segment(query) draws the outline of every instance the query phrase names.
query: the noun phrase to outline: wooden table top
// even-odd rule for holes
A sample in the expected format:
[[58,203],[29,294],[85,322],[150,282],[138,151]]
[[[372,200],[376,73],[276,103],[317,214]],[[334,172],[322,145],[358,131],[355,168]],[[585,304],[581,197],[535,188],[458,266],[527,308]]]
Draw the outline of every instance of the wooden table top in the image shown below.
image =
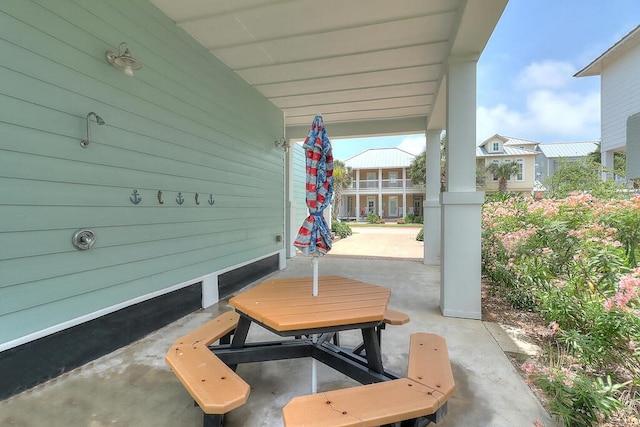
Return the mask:
[[312,277],[274,279],[266,281],[257,286],[230,299],[229,304],[240,312],[273,329],[281,332],[340,326],[371,322],[382,321],[391,293],[390,289],[338,276],[320,276],[318,280],[319,296],[312,296]]

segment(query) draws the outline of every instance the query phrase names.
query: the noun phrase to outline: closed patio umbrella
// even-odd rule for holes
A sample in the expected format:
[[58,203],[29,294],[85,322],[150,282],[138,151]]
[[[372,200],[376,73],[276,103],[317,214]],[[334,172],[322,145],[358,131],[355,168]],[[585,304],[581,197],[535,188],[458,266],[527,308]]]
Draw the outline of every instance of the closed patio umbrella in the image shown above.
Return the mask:
[[331,201],[333,193],[333,160],[331,144],[326,132],[322,116],[317,114],[314,119],[308,134],[303,144],[306,157],[306,203],[310,214],[304,221],[293,244],[306,255],[313,255],[313,295],[318,295],[317,274],[317,258],[331,250],[332,243],[331,232],[323,216],[324,211]]
[[[307,136],[303,144],[306,158],[306,203],[310,214],[304,221],[293,244],[306,255],[313,255],[312,261],[313,271],[312,296],[318,296],[318,257],[324,255],[330,250],[332,245],[331,232],[323,216],[324,211],[331,201],[333,193],[333,160],[331,144],[327,134],[321,114],[317,114],[314,118]],[[316,393],[317,387],[317,368],[315,358],[312,362],[312,393]],[[314,333],[313,341],[316,342],[317,337]]]

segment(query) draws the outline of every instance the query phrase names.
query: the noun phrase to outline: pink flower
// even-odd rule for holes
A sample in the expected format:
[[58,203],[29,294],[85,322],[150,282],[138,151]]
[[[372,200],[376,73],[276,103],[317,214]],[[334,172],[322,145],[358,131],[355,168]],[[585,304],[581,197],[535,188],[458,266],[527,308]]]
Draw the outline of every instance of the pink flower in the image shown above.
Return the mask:
[[544,427],[544,425],[541,421],[537,420],[534,421],[534,426],[537,427]]
[[635,351],[637,347],[637,344],[632,340],[630,340],[628,344],[628,347],[630,351]]
[[535,364],[533,363],[523,363],[520,367],[527,375],[531,375],[535,373],[536,373],[537,369]]
[[603,305],[605,310],[609,312],[610,311],[612,310],[614,305],[614,301],[613,298],[610,298],[606,300]]

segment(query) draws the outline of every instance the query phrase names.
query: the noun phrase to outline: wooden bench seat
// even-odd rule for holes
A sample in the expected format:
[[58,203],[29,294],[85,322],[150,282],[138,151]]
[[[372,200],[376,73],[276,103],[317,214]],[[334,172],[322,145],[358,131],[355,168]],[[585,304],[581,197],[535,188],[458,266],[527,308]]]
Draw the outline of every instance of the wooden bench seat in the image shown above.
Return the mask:
[[205,414],[224,414],[246,403],[251,387],[204,345],[174,345],[168,351],[165,360],[186,389]]
[[230,311],[222,314],[193,331],[177,339],[167,353],[165,358],[166,362],[191,396],[204,413],[205,425],[221,425],[224,414],[246,403],[251,387],[207,347],[214,342],[230,336],[237,327],[239,316],[236,312]]
[[407,377],[413,380],[433,388],[438,391],[442,399],[447,400],[453,393],[455,389],[455,385],[447,348],[446,341],[443,337],[434,334],[424,333],[413,333],[410,338],[410,345]]
[[433,334],[415,333],[411,335],[409,358],[409,376],[405,378],[293,398],[283,409],[284,426],[297,427],[301,426],[318,427],[376,426],[429,416],[436,413],[442,408],[446,408],[446,403],[453,393],[455,387],[445,339]]
[[230,334],[236,329],[239,319],[239,314],[234,311],[229,311],[222,314],[189,333],[177,339],[174,343],[174,345],[190,345],[192,346],[198,343],[208,346],[212,344],[216,341]]

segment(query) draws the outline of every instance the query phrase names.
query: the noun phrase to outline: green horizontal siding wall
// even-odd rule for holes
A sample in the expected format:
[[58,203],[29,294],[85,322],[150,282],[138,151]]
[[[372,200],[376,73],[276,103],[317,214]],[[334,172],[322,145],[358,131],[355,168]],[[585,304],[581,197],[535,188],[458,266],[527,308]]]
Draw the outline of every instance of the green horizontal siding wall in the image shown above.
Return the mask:
[[[169,288],[207,274],[274,253],[283,247],[274,237],[284,230],[284,153],[272,143],[282,137],[283,117],[281,112],[145,0],[10,0],[0,2],[0,346],[24,337]],[[144,66],[131,79],[105,61],[105,51],[116,50],[123,40]],[[71,244],[72,233],[79,228],[92,228],[98,239],[93,249],[78,252]],[[107,122],[103,127],[91,122],[91,144],[85,149],[78,144],[86,137],[86,115],[93,110]],[[143,200],[135,206],[129,199],[135,189]],[[162,192],[163,205],[158,202],[158,191]],[[211,194],[215,201],[213,207],[207,202]],[[182,206],[175,201],[180,195],[184,201]]]

